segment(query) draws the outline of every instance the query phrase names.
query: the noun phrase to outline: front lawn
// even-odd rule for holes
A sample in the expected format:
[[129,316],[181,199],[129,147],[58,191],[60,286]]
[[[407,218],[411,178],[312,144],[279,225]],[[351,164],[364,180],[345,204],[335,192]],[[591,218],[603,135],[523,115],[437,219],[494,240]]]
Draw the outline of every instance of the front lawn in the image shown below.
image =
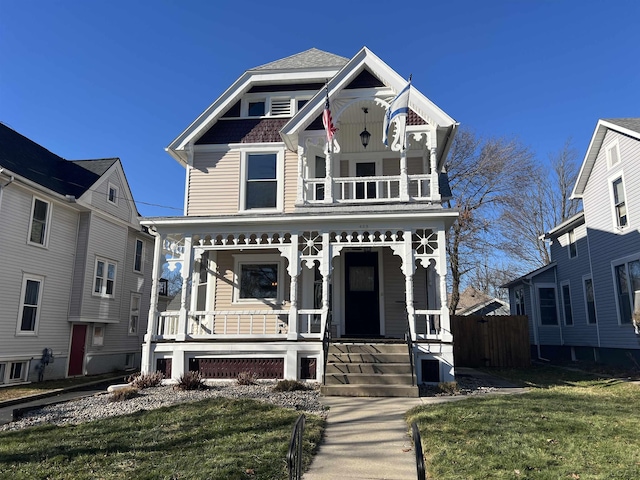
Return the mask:
[[500,374],[528,385],[532,391],[522,395],[476,397],[450,403],[417,407],[406,414],[408,422],[417,421],[421,433],[428,478],[438,480],[457,479],[640,479],[640,386],[608,378],[600,378],[574,371],[544,368],[500,371]]
[[[58,427],[54,426],[35,427],[13,432],[0,432],[0,478],[25,479],[168,479],[217,479],[224,480],[247,479],[287,479],[286,458],[291,431],[300,413],[253,400],[234,400],[217,398],[71,426]],[[310,463],[312,454],[320,440],[324,424],[320,417],[308,414],[305,430],[305,465]]]

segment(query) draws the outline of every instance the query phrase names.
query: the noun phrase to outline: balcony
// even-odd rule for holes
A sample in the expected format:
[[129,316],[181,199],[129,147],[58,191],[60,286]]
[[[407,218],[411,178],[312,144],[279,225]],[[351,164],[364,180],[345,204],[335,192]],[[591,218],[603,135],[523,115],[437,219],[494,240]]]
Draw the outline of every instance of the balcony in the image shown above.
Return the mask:
[[[397,202],[431,202],[440,200],[440,195],[433,195],[431,187],[434,181],[434,176],[430,174],[405,175],[405,183],[402,175],[388,176],[372,176],[321,178],[306,178],[300,179],[302,183],[302,198],[300,204],[325,204],[329,203],[352,204],[361,204]],[[326,195],[328,185],[332,185],[332,196]]]

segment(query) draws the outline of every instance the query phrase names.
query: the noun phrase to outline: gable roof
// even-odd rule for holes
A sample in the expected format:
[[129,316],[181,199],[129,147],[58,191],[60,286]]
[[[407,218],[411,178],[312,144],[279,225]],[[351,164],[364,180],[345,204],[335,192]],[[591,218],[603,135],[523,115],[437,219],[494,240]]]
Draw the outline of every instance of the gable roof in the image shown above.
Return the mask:
[[519,277],[512,280],[500,286],[500,288],[509,288],[519,283],[523,283],[530,280],[535,277],[547,271],[548,270],[556,267],[556,262],[552,262],[548,264],[539,268]]
[[470,315],[475,313],[475,312],[487,310],[492,311],[500,310],[508,313],[508,304],[505,302],[495,297],[492,297],[482,292],[471,286],[468,286],[460,295],[456,315]]
[[304,69],[306,70],[316,68],[342,68],[350,59],[314,48],[309,49],[309,50],[295,54],[285,58],[278,60],[254,68],[249,71],[284,70]]
[[5,168],[13,174],[18,175],[56,193],[65,196],[81,197],[118,159],[114,158],[93,160],[69,161],[53,153],[0,122],[0,168]]
[[594,166],[596,159],[601,148],[607,131],[613,130],[631,137],[640,140],[640,118],[619,118],[615,119],[600,119],[597,124],[593,134],[574,187],[571,198],[582,198],[587,183]]

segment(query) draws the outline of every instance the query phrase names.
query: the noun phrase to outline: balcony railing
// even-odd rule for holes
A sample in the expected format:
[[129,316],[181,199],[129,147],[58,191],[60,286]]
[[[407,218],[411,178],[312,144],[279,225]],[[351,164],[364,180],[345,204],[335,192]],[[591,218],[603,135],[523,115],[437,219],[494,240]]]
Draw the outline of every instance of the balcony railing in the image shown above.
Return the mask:
[[[384,202],[392,200],[400,200],[402,196],[401,176],[374,176],[372,177],[339,177],[333,179],[334,201],[338,203],[367,203]],[[408,175],[407,196],[413,200],[426,201],[431,200],[431,193],[430,188],[431,174]],[[323,203],[325,199],[325,178],[316,178],[314,179],[304,179],[304,200],[309,203]]]

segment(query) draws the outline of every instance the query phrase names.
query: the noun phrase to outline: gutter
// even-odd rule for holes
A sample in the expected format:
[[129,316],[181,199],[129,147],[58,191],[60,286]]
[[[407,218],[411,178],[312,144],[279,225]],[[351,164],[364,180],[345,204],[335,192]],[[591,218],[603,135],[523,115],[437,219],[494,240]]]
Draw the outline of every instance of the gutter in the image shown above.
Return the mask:
[[[15,181],[15,176],[10,172],[4,174],[9,176],[9,178],[8,182],[3,185],[0,184],[0,209],[1,211],[2,201],[3,189]],[[6,171],[6,169],[2,167],[0,167],[0,174],[1,174]]]

